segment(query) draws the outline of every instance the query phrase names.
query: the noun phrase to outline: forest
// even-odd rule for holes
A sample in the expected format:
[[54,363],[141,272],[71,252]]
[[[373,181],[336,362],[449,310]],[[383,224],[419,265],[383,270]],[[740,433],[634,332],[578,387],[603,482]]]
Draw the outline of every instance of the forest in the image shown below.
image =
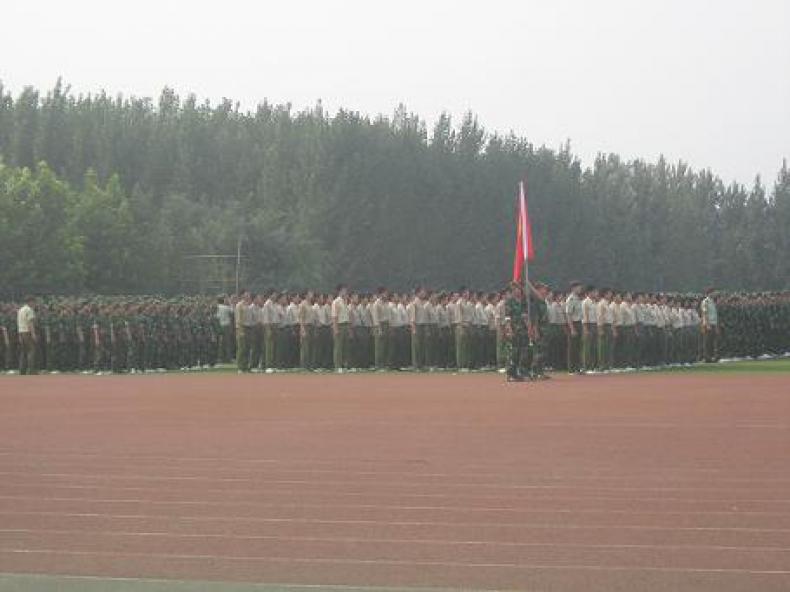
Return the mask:
[[[215,104],[165,88],[157,99],[106,94],[76,94],[60,80],[46,93],[28,86],[15,94],[0,83],[0,294],[169,294],[231,289],[237,249],[242,253],[241,282],[253,289],[329,289],[341,281],[363,291],[381,284],[403,290],[422,284],[437,288],[473,287],[494,290],[508,281],[512,267],[517,182],[526,177],[536,256],[529,274],[563,288],[573,279],[637,290],[698,291],[709,285],[731,290],[790,289],[790,169],[785,161],[774,179],[726,184],[711,170],[695,170],[683,162],[627,160],[605,153],[583,165],[568,143],[557,147],[535,146],[528,138],[488,131],[472,112],[457,121],[442,113],[433,125],[401,105],[390,115],[371,116],[344,109],[329,114],[320,104],[301,110],[264,101],[251,111],[228,99]],[[227,260],[195,257],[228,254]]]

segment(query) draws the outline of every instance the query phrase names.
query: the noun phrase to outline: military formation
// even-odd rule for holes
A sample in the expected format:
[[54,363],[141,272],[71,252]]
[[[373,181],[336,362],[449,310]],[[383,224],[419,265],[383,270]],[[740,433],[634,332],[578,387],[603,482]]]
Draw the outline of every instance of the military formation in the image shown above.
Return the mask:
[[547,378],[546,372],[590,373],[717,360],[722,357],[777,355],[790,351],[790,293],[730,294],[708,291],[704,296],[622,292],[573,282],[567,292],[553,290],[544,284],[512,285],[500,292],[480,292],[463,288],[450,292],[421,289],[399,294],[381,287],[373,293],[352,292],[340,285],[332,294],[311,292],[295,293],[271,291],[213,298],[202,297],[26,298],[24,302],[0,303],[0,369],[14,373],[58,372],[115,373],[199,369],[235,361],[239,372],[277,372],[296,370],[348,372],[357,370],[410,371],[452,370],[462,372],[499,369],[512,381]]

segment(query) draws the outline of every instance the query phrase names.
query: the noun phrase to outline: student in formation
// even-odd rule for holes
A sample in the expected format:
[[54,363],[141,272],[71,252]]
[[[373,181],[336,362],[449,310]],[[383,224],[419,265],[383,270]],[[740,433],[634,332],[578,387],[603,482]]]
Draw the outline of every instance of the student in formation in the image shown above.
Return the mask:
[[596,304],[598,293],[594,286],[591,286],[586,290],[585,297],[582,302],[582,367],[585,372],[593,371],[596,367],[596,343],[598,331],[597,312]]
[[570,283],[570,291],[564,303],[564,308],[567,325],[567,346],[566,350],[567,368],[569,373],[576,373],[582,371],[582,352],[583,324],[583,310],[581,297],[583,290],[581,282],[575,281]]
[[[241,298],[236,305],[234,313],[236,335],[237,341],[236,347],[237,355],[237,367],[240,372],[245,372],[249,370],[249,351],[248,336],[254,331],[254,321],[250,312],[250,307],[252,303],[252,299],[249,291],[243,290],[241,294]],[[94,335],[98,334],[98,327],[94,325]],[[98,340],[97,336],[94,340]]]
[[315,369],[315,352],[316,316],[314,308],[314,293],[309,290],[303,294],[298,310],[298,318],[300,338],[299,342],[300,346],[299,356],[301,368],[311,370]]
[[371,312],[374,340],[374,362],[377,369],[382,370],[390,367],[390,362],[388,346],[389,346],[390,314],[389,299],[387,289],[382,286],[377,289],[376,297],[371,306]]
[[337,287],[337,297],[332,301],[331,308],[332,331],[333,337],[333,351],[334,367],[337,372],[343,372],[347,365],[347,348],[350,326],[350,319],[348,301],[348,294],[347,287],[342,284]]
[[718,340],[720,333],[718,318],[718,312],[715,299],[714,288],[708,288],[705,292],[705,296],[700,305],[700,310],[701,328],[703,347],[703,358],[705,362],[710,363],[715,362],[718,358]]

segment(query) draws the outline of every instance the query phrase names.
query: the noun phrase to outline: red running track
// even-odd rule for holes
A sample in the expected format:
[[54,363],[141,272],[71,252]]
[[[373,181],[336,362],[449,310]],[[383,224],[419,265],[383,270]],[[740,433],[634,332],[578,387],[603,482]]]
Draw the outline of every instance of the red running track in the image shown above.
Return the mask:
[[790,583],[790,375],[697,376],[680,374],[558,378],[541,384],[507,384],[494,375],[447,375],[247,376],[208,374],[125,377],[50,376],[0,379],[0,572],[304,584],[538,590],[632,591],[636,590],[787,591]]

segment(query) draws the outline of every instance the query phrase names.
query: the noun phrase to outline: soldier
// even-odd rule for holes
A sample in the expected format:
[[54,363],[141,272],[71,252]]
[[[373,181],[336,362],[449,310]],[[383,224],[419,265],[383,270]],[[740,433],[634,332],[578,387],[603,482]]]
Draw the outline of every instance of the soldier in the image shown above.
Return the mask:
[[528,345],[528,327],[526,301],[522,288],[518,283],[512,282],[506,302],[506,313],[505,324],[508,343],[508,363],[506,374],[508,382],[518,382],[523,381],[525,377],[526,349]]
[[548,379],[545,373],[546,334],[548,323],[548,314],[547,305],[545,300],[549,290],[545,284],[539,282],[535,285],[529,284],[530,291],[529,322],[528,330],[529,342],[530,376],[533,380]]

